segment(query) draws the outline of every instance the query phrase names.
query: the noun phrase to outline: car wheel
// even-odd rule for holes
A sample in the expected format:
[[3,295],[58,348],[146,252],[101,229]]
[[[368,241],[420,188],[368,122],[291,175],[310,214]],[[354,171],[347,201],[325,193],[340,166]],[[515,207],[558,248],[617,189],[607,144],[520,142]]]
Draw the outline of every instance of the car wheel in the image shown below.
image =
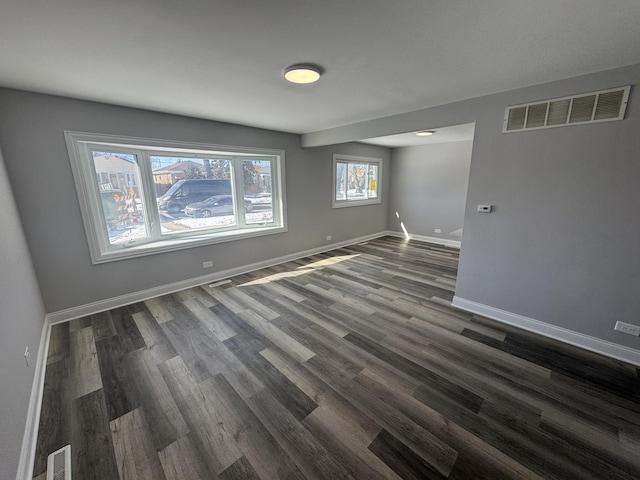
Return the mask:
[[211,212],[208,210],[203,210],[200,215],[201,217],[206,218],[211,217]]

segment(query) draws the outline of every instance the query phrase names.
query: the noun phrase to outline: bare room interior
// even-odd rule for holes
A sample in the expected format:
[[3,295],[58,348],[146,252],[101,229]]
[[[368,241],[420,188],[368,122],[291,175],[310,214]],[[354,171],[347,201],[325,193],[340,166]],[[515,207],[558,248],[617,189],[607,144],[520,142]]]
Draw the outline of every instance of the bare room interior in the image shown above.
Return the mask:
[[636,91],[640,75],[640,4],[635,0],[550,2],[453,2],[414,0],[382,2],[247,1],[243,2],[21,2],[9,0],[0,3],[0,196],[0,478],[10,480],[89,479],[294,479],[640,479],[640,221],[640,108]]

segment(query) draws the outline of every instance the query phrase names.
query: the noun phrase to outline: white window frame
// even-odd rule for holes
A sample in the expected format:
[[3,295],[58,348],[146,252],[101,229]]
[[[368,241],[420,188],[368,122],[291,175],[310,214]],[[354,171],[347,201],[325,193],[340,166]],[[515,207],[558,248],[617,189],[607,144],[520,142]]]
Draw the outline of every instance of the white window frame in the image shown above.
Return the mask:
[[[337,208],[352,207],[376,204],[380,204],[382,195],[381,187],[383,160],[379,158],[366,157],[338,154],[333,155],[332,207]],[[337,185],[337,165],[341,163],[347,164],[354,163],[372,165],[376,165],[378,173],[376,183],[376,197],[359,200],[351,199],[336,199]]]
[[[64,131],[66,142],[92,262],[97,264],[142,256],[265,235],[287,232],[285,182],[285,154],[283,150],[264,149],[173,141],[69,131]],[[238,195],[242,195],[241,206],[245,198],[240,192],[245,191],[241,175],[233,175],[234,169],[232,165],[232,176],[236,225],[161,236],[150,157],[160,155],[199,158],[206,158],[211,156],[228,158],[239,166],[243,160],[258,160],[262,157],[271,161],[273,222],[266,224],[245,224],[245,208],[237,208]],[[137,155],[142,199],[150,229],[150,238],[125,244],[110,244],[94,167],[90,151],[97,146],[109,152]]]

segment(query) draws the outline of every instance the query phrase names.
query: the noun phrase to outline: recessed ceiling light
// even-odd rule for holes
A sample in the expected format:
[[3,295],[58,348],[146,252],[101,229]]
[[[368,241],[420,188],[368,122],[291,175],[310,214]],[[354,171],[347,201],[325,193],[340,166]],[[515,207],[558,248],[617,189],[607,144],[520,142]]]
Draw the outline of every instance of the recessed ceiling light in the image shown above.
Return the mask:
[[313,83],[319,80],[321,73],[320,67],[308,64],[296,64],[298,65],[293,65],[287,68],[284,75],[285,79],[292,83],[305,84]]
[[430,136],[434,134],[436,132],[432,131],[424,130],[426,131],[420,131],[415,134],[418,136]]

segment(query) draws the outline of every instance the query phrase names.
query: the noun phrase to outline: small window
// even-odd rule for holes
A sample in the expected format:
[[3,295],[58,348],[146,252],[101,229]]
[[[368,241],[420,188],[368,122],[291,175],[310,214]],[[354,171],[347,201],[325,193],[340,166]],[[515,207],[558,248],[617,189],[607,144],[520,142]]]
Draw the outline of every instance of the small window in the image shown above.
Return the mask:
[[334,185],[333,192],[333,207],[336,208],[380,203],[380,180],[382,164],[382,160],[373,158],[339,155],[335,154],[333,160]]
[[284,166],[284,152],[154,140],[65,132],[77,191],[93,262],[98,263],[242,238],[286,231],[283,172]]

